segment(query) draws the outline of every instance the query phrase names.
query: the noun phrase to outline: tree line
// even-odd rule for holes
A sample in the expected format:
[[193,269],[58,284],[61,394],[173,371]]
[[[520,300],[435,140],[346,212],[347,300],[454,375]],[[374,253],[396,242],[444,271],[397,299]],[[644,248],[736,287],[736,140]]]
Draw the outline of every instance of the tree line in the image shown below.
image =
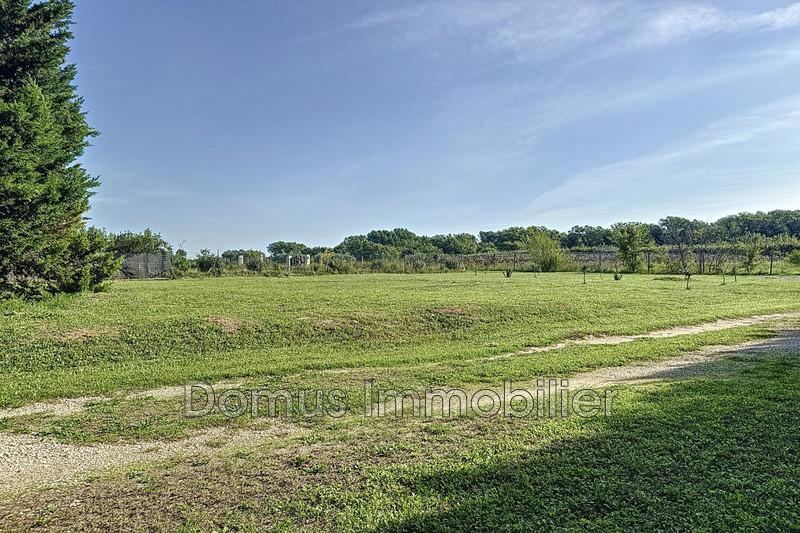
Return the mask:
[[678,254],[678,261],[685,269],[692,254],[698,251],[710,254],[714,251],[727,250],[731,253],[742,253],[751,257],[763,254],[785,256],[800,248],[800,210],[775,210],[770,212],[742,213],[721,218],[713,223],[668,215],[655,224],[635,222],[619,222],[608,227],[594,226],[575,226],[565,232],[541,226],[512,227],[496,231],[482,231],[475,235],[467,233],[427,236],[416,234],[407,229],[373,230],[364,235],[347,236],[340,244],[330,247],[310,247],[298,242],[278,241],[268,245],[267,250],[273,258],[281,259],[293,254],[309,254],[315,256],[327,251],[349,256],[359,261],[397,260],[410,256],[429,254],[465,255],[518,251],[522,252],[539,251],[547,247],[555,254],[557,250],[578,251],[615,250],[623,267],[631,271],[638,270],[644,254],[666,247]]
[[[194,266],[202,272],[238,266],[240,256],[243,269],[253,271],[279,271],[279,265],[289,265],[289,257],[309,255],[314,272],[320,267],[329,272],[417,272],[438,269],[492,268],[515,269],[519,266],[544,271],[591,269],[598,270],[649,271],[658,262],[661,271],[685,274],[700,273],[724,273],[732,268],[750,273],[761,259],[768,260],[770,275],[774,261],[785,258],[793,264],[800,264],[800,211],[775,210],[768,213],[742,213],[725,217],[711,223],[674,216],[663,217],[658,223],[620,222],[607,227],[593,226],[576,226],[565,232],[541,226],[512,227],[496,231],[482,231],[475,235],[467,233],[441,234],[432,236],[418,235],[408,229],[374,230],[362,235],[348,236],[338,245],[310,247],[294,241],[275,241],[266,247],[267,254],[259,250],[227,250],[218,256],[205,249],[192,261],[181,248],[176,252],[174,260],[177,268],[185,271]],[[596,254],[600,266],[593,266],[591,254]],[[120,248],[117,250],[134,252],[145,250]]]

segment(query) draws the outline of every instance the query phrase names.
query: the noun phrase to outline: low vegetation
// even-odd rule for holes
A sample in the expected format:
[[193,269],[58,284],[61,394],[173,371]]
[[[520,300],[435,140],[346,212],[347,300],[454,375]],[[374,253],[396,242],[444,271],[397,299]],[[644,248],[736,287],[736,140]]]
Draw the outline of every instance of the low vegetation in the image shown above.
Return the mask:
[[[697,276],[688,292],[681,282],[665,283],[644,275],[627,275],[617,283],[608,275],[589,275],[585,286],[580,273],[548,274],[517,273],[513,276],[461,274],[398,276],[387,275],[297,278],[219,278],[117,283],[112,291],[95,295],[64,296],[34,305],[13,301],[2,304],[3,319],[0,325],[0,406],[11,406],[42,399],[105,393],[123,388],[136,389],[182,383],[184,379],[222,380],[234,376],[264,375],[281,376],[294,371],[348,367],[390,367],[412,363],[456,361],[551,344],[565,338],[587,335],[641,333],[666,326],[797,309],[800,283],[751,278],[721,287],[716,277]],[[89,330],[91,335],[71,336],[75,329]]]
[[[0,406],[6,408],[65,397],[92,396],[83,407],[66,413],[30,412],[0,417],[0,435],[30,435],[65,446],[141,444],[152,450],[209,435],[185,450],[151,462],[132,463],[82,483],[5,495],[0,501],[0,529],[77,530],[115,529],[200,531],[217,530],[453,531],[468,530],[785,530],[798,520],[798,450],[793,409],[800,370],[795,353],[763,351],[729,363],[726,372],[619,390],[612,416],[599,418],[411,417],[364,418],[364,380],[372,379],[376,388],[421,390],[433,386],[465,389],[500,388],[507,378],[520,388],[535,389],[537,376],[567,377],[594,369],[669,358],[703,348],[772,338],[775,325],[765,323],[666,337],[638,338],[619,344],[560,344],[545,352],[534,349],[588,336],[644,334],[661,328],[734,317],[797,311],[800,282],[750,277],[722,286],[716,277],[695,276],[688,292],[681,276],[626,275],[616,282],[610,274],[574,273],[464,274],[222,278],[115,283],[107,293],[62,296],[35,303],[12,301],[0,304]],[[135,393],[166,385],[181,385],[186,378],[231,383],[246,388],[342,390],[347,410],[342,417],[305,418],[279,410],[277,419],[261,415],[184,417],[182,390]],[[249,431],[253,442],[228,446],[230,436]]]

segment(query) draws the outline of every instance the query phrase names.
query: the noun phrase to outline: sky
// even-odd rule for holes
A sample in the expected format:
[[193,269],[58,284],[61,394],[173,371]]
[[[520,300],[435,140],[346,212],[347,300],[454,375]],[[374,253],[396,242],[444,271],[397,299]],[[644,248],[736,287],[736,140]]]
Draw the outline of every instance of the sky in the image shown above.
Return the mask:
[[620,221],[656,222],[668,214],[709,221],[743,211],[800,208],[800,2],[542,1],[401,0],[253,1],[76,0],[70,60],[78,66],[77,84],[90,125],[100,131],[80,161],[101,182],[90,209],[91,224],[113,231],[152,229],[192,254],[202,249],[259,249],[276,240],[300,241],[310,246],[334,246],[347,236],[400,226],[427,235],[543,225],[564,231],[575,225],[607,225]]

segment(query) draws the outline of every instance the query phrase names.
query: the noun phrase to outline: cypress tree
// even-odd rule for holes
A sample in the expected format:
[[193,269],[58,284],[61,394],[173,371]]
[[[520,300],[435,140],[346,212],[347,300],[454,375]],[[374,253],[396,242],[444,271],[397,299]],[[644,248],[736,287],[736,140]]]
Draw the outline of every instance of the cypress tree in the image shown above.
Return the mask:
[[0,296],[19,295],[28,297],[98,288],[115,270],[117,263],[105,249],[108,244],[104,232],[86,229],[83,215],[89,208],[89,199],[99,182],[76,162],[96,132],[89,127],[73,82],[76,74],[75,64],[66,64],[73,3],[67,0],[48,0],[33,4],[28,0],[0,0]]

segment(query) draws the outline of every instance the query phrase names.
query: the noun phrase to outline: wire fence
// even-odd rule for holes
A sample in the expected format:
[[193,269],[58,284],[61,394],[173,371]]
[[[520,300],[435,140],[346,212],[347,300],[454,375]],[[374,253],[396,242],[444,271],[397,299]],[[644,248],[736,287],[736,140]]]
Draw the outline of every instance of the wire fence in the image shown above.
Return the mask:
[[123,257],[123,263],[116,275],[116,279],[143,279],[166,278],[170,276],[172,254],[168,252],[161,252],[156,254],[142,253],[133,253],[117,254],[116,257]]

